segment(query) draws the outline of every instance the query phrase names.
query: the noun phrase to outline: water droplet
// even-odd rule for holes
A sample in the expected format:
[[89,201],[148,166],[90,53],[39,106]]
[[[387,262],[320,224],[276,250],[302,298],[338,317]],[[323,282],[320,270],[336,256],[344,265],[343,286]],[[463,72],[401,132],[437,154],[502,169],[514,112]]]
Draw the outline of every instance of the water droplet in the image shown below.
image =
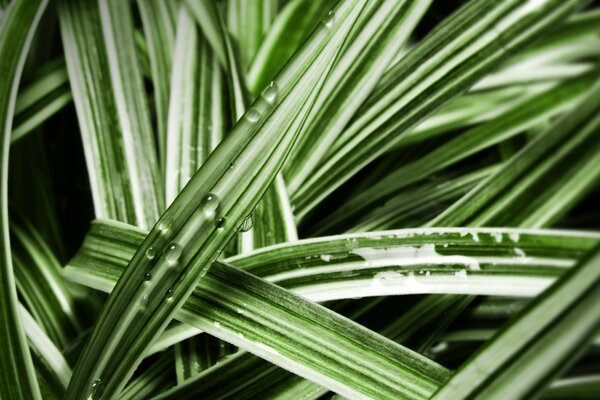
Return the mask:
[[214,325],[216,328],[220,328],[221,326],[221,325],[218,321],[214,321]]
[[234,165],[234,163],[230,163],[229,165],[229,169],[232,169]]
[[92,383],[90,389],[88,400],[98,399],[102,394],[103,392],[103,384],[101,379],[95,379]]
[[156,255],[156,251],[155,247],[151,246],[146,250],[145,256],[146,254],[146,258],[150,260],[154,259]]
[[263,90],[262,95],[263,97],[268,103],[272,104],[276,101],[278,94],[278,88],[275,82],[271,81],[269,85]]
[[178,261],[182,253],[182,248],[179,244],[175,243],[171,243],[165,248],[164,253],[165,259],[169,265],[175,265]]
[[324,25],[329,29],[331,29],[333,26],[335,19],[335,15],[332,9],[327,15],[323,21]]
[[145,273],[144,278],[145,281],[150,281],[152,276],[151,273],[147,272],[149,273]]
[[251,122],[256,122],[260,119],[261,113],[255,108],[250,108],[245,114],[246,119]]
[[169,300],[173,298],[173,291],[172,289],[168,289],[166,293],[166,298]]
[[252,214],[250,214],[244,219],[240,227],[239,231],[242,232],[247,232],[251,230],[249,229],[252,229],[254,223]]
[[166,232],[172,227],[173,223],[173,218],[170,216],[164,216],[158,223],[158,229],[162,232]]
[[219,206],[220,202],[218,196],[209,192],[202,200],[200,207],[202,211],[205,215],[210,217],[214,216]]
[[225,219],[224,217],[220,217],[215,221],[215,225],[217,228],[221,228],[223,227],[225,223]]
[[332,258],[332,256],[328,254],[323,254],[319,257],[325,262],[330,262]]

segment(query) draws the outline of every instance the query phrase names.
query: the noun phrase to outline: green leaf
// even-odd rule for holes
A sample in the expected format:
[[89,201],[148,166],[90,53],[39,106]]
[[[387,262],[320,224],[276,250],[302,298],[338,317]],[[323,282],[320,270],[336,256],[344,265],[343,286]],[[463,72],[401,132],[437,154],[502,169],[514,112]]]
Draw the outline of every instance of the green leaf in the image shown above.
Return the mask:
[[167,136],[167,121],[169,105],[172,60],[175,44],[175,36],[176,2],[157,0],[138,0],[137,3],[143,24],[143,29],[147,44],[151,70],[152,82],[154,89],[154,94],[157,124],[157,141],[161,165],[164,171]]
[[165,179],[167,204],[171,203],[222,139],[228,126],[226,112],[224,90],[224,78],[219,64],[207,42],[200,34],[194,20],[185,7],[181,7],[177,19],[177,31],[175,43],[169,108]]
[[317,2],[309,0],[293,0],[288,3],[279,13],[261,43],[248,72],[248,86],[253,96],[258,96],[290,58],[302,43],[323,19],[335,3],[335,0],[325,0]]
[[256,0],[252,1],[240,0],[230,0],[227,4],[227,25],[233,37],[238,42],[241,53],[242,62],[244,66],[248,66],[253,59],[262,41],[263,37],[268,30],[277,12],[277,0]]
[[471,358],[460,369],[432,398],[457,400],[469,398],[478,399],[533,398],[544,388],[548,381],[572,363],[594,336],[600,326],[600,317],[595,307],[600,298],[600,250],[597,246],[573,269],[558,282],[531,303],[516,320],[500,332]]
[[369,2],[364,21],[360,21],[361,30],[350,32],[352,40],[343,48],[343,52],[332,72],[332,78],[325,83],[324,94],[320,99],[305,131],[301,136],[299,145],[293,150],[285,169],[285,178],[293,195],[312,172],[334,138],[338,136],[373,90],[396,55],[404,46],[410,35],[430,4],[430,0],[413,0],[411,1],[380,1]]
[[361,10],[351,1],[341,3],[337,10],[337,19],[333,26],[318,30],[275,81],[276,95],[259,98],[178,196],[147,237],[109,297],[73,372],[66,398],[81,398],[99,390],[107,397],[115,396],[124,386],[139,362],[145,350],[166,326],[176,309],[181,305],[256,204],[282,165],[329,71],[331,63]]
[[142,90],[142,80],[136,57],[131,11],[127,2],[109,0],[101,2],[64,0],[59,2],[59,18],[66,61],[84,147],[96,215],[125,221],[147,228],[155,223],[163,207],[163,192],[145,97]]
[[[427,398],[429,391],[440,383],[445,375],[444,370],[424,358],[353,323],[328,310],[316,305],[236,268],[217,262],[212,267],[176,317],[181,320],[302,376],[341,393],[361,398],[384,393],[388,397],[400,393],[407,398]],[[96,277],[85,278],[81,275],[77,278],[73,266],[67,274],[71,279],[78,279],[80,283],[105,290],[111,289],[120,272],[114,273],[114,256],[127,254],[125,243],[129,243],[129,252],[141,242],[145,232],[114,222],[97,226],[97,234],[113,236],[113,246],[109,249],[105,240],[100,253],[94,250],[73,261],[82,266],[97,267],[104,273]],[[113,256],[111,261],[101,255],[105,250]],[[104,263],[90,261],[99,254]]]
[[465,159],[470,156],[510,138],[539,123],[571,108],[586,94],[593,80],[588,78],[565,83],[545,91],[522,102],[516,102],[512,107],[489,122],[480,125],[452,138],[413,162],[403,166],[389,174],[367,189],[358,194],[327,217],[320,225],[323,230],[333,227],[345,219],[351,219],[385,199],[417,182],[421,181],[433,174]]
[[48,3],[46,0],[33,1],[15,0],[4,10],[0,25],[0,78],[0,127],[2,134],[0,153],[2,169],[0,187],[1,193],[0,220],[1,226],[0,247],[0,333],[3,343],[4,354],[0,359],[0,397],[8,399],[41,399],[39,388],[34,373],[31,358],[17,311],[17,296],[14,280],[9,231],[7,196],[8,186],[8,158],[13,114],[17,95],[17,90],[26,56],[36,28]]
[[[302,217],[329,194],[371,161],[388,149],[410,129],[446,102],[474,84],[511,53],[520,49],[563,19],[581,3],[576,0],[567,1],[551,0],[534,1],[506,0],[495,2],[492,7],[486,0],[476,0],[470,2],[455,13],[408,53],[404,58],[389,70],[365,103],[357,112],[354,120],[346,127],[348,140],[341,145],[336,153],[322,161],[321,165],[294,188],[292,199],[298,217]],[[336,138],[332,136],[329,141],[321,141],[320,146],[326,150]]]
[[66,348],[82,328],[78,317],[75,312],[75,300],[62,275],[62,269],[58,261],[33,227],[26,223],[10,223],[14,241],[13,248],[13,259],[15,267],[16,284],[19,292],[31,312],[53,342],[62,349]]
[[501,169],[480,184],[429,224],[435,226],[445,226],[468,225],[474,226],[491,225],[514,225],[534,227],[547,226],[560,216],[580,197],[593,186],[600,173],[599,146],[596,133],[600,124],[600,81],[596,81],[585,98],[578,102],[575,108],[534,140]]

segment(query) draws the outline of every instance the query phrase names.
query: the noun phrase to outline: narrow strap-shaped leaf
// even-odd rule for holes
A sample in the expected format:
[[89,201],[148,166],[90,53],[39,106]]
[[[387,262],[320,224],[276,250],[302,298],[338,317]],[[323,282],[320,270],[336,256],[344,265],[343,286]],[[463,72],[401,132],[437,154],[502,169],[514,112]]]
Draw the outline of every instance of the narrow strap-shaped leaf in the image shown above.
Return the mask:
[[141,359],[145,350],[165,327],[229,240],[234,236],[242,221],[256,204],[281,167],[329,71],[331,63],[362,9],[353,0],[341,3],[337,10],[339,19],[331,27],[325,26],[316,32],[297,56],[276,79],[277,96],[266,99],[259,99],[215,150],[152,230],[112,292],[78,361],[66,397],[81,398],[100,390],[107,397],[114,397],[122,389]]
[[456,201],[466,194],[482,181],[497,170],[501,166],[495,165],[490,167],[484,168],[447,180],[442,179],[431,182],[427,182],[402,192],[385,202],[382,206],[378,207],[367,213],[350,227],[346,232],[366,232],[371,231],[415,227],[421,226],[442,212],[445,204],[449,205]]
[[[507,223],[531,226],[543,226],[556,219],[573,201],[590,187],[600,172],[598,165],[598,129],[600,122],[598,111],[600,107],[600,80],[595,83],[586,97],[580,101],[574,109],[533,141],[500,170],[488,178],[430,223],[430,225],[452,226],[460,224],[467,225],[495,225]],[[559,191],[556,201],[548,201],[548,197],[552,198]],[[566,193],[561,191],[563,185],[568,185]],[[533,193],[535,193],[534,201],[530,201]],[[590,166],[582,169],[582,164]]]
[[[341,393],[358,398],[380,396],[392,398],[397,395],[403,398],[427,398],[429,391],[437,386],[446,374],[443,370],[424,359],[394,343],[368,332],[362,327],[331,312],[251,275],[225,264],[215,263],[179,313],[177,318],[291,371]],[[122,235],[120,240],[139,241],[143,235],[143,231],[133,230]],[[112,275],[107,282],[105,274],[102,285],[103,290],[110,290],[116,277]],[[85,281],[89,284],[96,285],[91,281]],[[226,287],[227,295],[222,296]]]
[[311,115],[310,123],[301,137],[301,141],[290,156],[290,161],[286,164],[285,175],[291,193],[295,193],[316,167],[332,142],[339,135],[361,105],[368,97],[396,55],[403,47],[419,21],[430,5],[430,0],[410,0],[408,1],[375,1],[367,3],[370,9],[366,10],[373,14],[366,20],[360,32],[352,32],[353,39],[343,50],[342,56],[332,72],[332,79],[325,84],[324,90],[327,96],[321,96],[322,102],[318,103],[316,112]]
[[597,247],[558,282],[529,305],[520,316],[499,333],[460,368],[458,372],[436,394],[432,399],[524,399],[534,397],[555,376],[573,362],[593,337],[600,325],[600,317],[595,306],[600,298],[600,251]]
[[173,59],[173,68],[171,80],[171,100],[169,105],[168,130],[165,177],[166,191],[166,203],[170,204],[222,139],[226,128],[224,85],[224,78],[219,64],[207,42],[199,33],[195,21],[186,8],[182,7],[179,11],[177,22],[177,34]]
[[302,43],[323,19],[335,3],[335,0],[324,0],[317,2],[310,0],[292,0],[278,14],[262,42],[248,72],[248,85],[250,92],[257,97],[263,89],[275,76]]
[[75,313],[75,302],[69,287],[65,284],[60,265],[55,257],[34,229],[30,226],[13,223],[11,227],[15,240],[13,257],[15,264],[16,281],[20,294],[36,319],[46,332],[49,337],[63,350],[81,330],[80,323]]
[[277,12],[277,0],[255,0],[251,1],[241,0],[232,0],[227,3],[227,25],[232,35],[237,41],[241,50],[242,62],[246,69],[254,57],[262,41],[263,37],[270,27],[271,23]]
[[[101,2],[64,0],[59,2],[59,18],[68,71],[81,131],[96,215],[103,216],[149,227],[157,220],[163,204],[162,190],[155,148],[151,141],[152,133],[149,123],[135,51],[132,29],[131,13],[128,3],[116,1]],[[117,36],[121,40],[120,44],[115,43]]]
[[5,9],[0,24],[0,109],[0,131],[1,135],[0,154],[1,177],[0,188],[0,334],[2,338],[4,353],[0,360],[0,397],[8,399],[40,399],[40,390],[37,384],[32,362],[18,314],[16,289],[14,279],[9,232],[8,197],[8,158],[13,115],[17,94],[17,90],[26,56],[36,28],[48,2],[47,0],[15,0]]
[[532,97],[523,102],[518,102],[507,111],[489,122],[478,126],[459,135],[411,163],[403,166],[389,174],[371,187],[354,196],[350,201],[340,207],[323,221],[321,229],[331,228],[343,219],[351,218],[385,199],[396,192],[402,190],[434,173],[450,166],[474,154],[522,132],[526,129],[569,109],[586,94],[593,79],[588,78],[566,83]]
[[159,358],[139,376],[132,380],[119,396],[119,400],[147,399],[169,388],[175,384],[175,378],[173,370],[173,359],[172,352],[165,352],[159,356]]
[[[357,113],[355,118],[346,129],[350,131],[348,139],[333,156],[326,159],[320,166],[292,195],[292,200],[296,207],[296,215],[301,217],[359,170],[389,148],[417,123],[447,101],[472,85],[512,52],[518,50],[562,20],[582,2],[575,0],[552,0],[536,1],[507,0],[495,2],[492,6],[487,0],[475,0],[460,9],[410,52],[396,65],[388,71],[370,97]],[[332,144],[323,142],[325,147]]]
[[63,60],[59,59],[51,62],[44,66],[27,85],[26,87],[20,90],[15,107],[15,112],[11,142],[14,142],[22,138],[64,107],[71,102],[72,98],[68,84],[68,77]]
[[[38,363],[37,371],[44,376],[44,380],[48,385],[53,387],[54,391],[58,398],[62,398],[66,389],[71,376],[71,369],[61,352],[52,341],[44,332],[24,306],[20,305],[19,310],[20,317],[31,348],[38,359]],[[43,367],[43,371],[39,370]]]
[[175,34],[176,2],[159,0],[138,0],[137,3],[143,24],[143,29],[147,44],[151,71],[155,102],[159,157],[163,171],[166,157],[167,120],[169,105],[172,60],[175,44]]
[[[320,301],[369,296],[423,293],[445,293],[522,296],[534,296],[544,289],[572,265],[599,240],[597,234],[581,232],[488,228],[425,228],[344,235],[302,240],[294,243],[280,244],[226,259],[239,268],[301,294],[314,301]],[[72,260],[66,270],[70,278],[81,283],[98,278],[94,288],[106,289],[105,279],[113,280],[117,278],[141,242],[142,234],[131,227],[110,221],[96,221],[77,256]]]

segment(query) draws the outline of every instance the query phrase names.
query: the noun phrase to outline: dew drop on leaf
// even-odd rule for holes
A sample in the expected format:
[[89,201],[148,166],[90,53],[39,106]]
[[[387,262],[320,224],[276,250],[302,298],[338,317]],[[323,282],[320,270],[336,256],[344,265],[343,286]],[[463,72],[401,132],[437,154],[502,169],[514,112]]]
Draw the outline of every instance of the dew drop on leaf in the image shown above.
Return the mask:
[[96,379],[92,382],[89,393],[88,400],[92,400],[100,398],[103,392],[103,384],[101,379]]
[[147,272],[146,274],[145,272],[144,279],[146,281],[150,281],[152,276],[151,273]]
[[223,217],[219,217],[215,222],[215,226],[218,228],[222,228],[224,226],[225,222],[225,218]]
[[261,115],[261,113],[255,108],[251,108],[246,112],[245,116],[248,121],[253,122],[257,122],[259,119]]
[[202,200],[200,206],[201,210],[206,216],[211,217],[215,215],[220,203],[218,196],[209,192]]
[[179,244],[175,243],[171,243],[165,248],[164,253],[165,259],[169,265],[175,265],[178,261],[182,253],[182,248]]
[[251,230],[254,222],[252,214],[250,214],[244,219],[240,227],[239,231],[242,232],[247,232]]
[[166,298],[167,300],[171,300],[173,297],[173,291],[172,289],[168,289],[166,293]]
[[158,229],[162,232],[166,232],[172,227],[173,221],[172,217],[170,216],[164,216],[158,223]]
[[150,246],[146,251],[146,253],[145,254],[147,259],[151,260],[155,258],[156,254],[156,249],[152,246]]
[[333,26],[335,19],[335,15],[333,11],[329,11],[329,12],[323,21],[324,25],[329,29],[331,29]]
[[275,82],[271,81],[269,85],[264,89],[262,93],[262,97],[269,103],[272,104],[277,100],[278,92],[278,88]]

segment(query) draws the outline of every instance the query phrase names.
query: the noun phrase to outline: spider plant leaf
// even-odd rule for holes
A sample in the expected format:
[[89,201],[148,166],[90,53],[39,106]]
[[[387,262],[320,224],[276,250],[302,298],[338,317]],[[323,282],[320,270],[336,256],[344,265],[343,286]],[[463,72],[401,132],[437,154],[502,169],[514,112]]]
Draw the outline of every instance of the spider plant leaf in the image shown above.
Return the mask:
[[167,135],[167,121],[169,105],[172,60],[175,44],[175,36],[176,2],[156,0],[138,0],[137,4],[143,24],[143,29],[147,44],[154,93],[157,130],[157,142],[161,165],[164,169]]
[[[594,233],[564,231],[488,228],[425,228],[340,235],[275,245],[224,260],[252,274],[284,287],[313,301],[321,301],[381,295],[444,293],[529,297],[537,295],[567,270],[595,244],[600,237]],[[95,221],[80,251],[65,268],[69,279],[86,286],[105,291],[116,281],[142,241],[143,234],[129,226],[110,221]]]
[[229,240],[234,236],[241,222],[258,201],[279,170],[328,74],[331,63],[362,9],[351,0],[340,4],[336,11],[336,20],[333,26],[318,30],[297,56],[276,79],[277,96],[258,99],[178,196],[150,233],[108,299],[93,331],[76,365],[66,398],[82,398],[99,389],[105,397],[114,397],[121,391],[152,341],[163,331],[177,309],[184,301]]
[[514,320],[464,364],[456,373],[432,398],[457,400],[469,398],[477,399],[524,398],[533,398],[545,387],[549,380],[572,363],[594,336],[600,325],[600,317],[594,306],[600,297],[600,252],[597,246],[558,282],[531,303],[516,320]]
[[199,32],[195,21],[185,7],[181,7],[177,19],[177,30],[174,49],[168,122],[168,130],[165,177],[166,203],[171,203],[222,139],[228,126],[227,122],[224,89],[224,78],[220,66],[209,45]]
[[[521,48],[568,16],[581,2],[576,0],[570,1],[547,0],[543,1],[526,1],[508,0],[496,2],[492,7],[487,1],[475,1],[470,2],[456,12],[414,48],[399,62],[388,71],[370,97],[356,114],[356,118],[346,127],[348,140],[342,144],[334,155],[323,161],[313,173],[303,172],[307,179],[292,189],[292,201],[296,208],[296,215],[300,218],[359,170],[389,148],[411,128],[436,109],[474,84],[500,62],[507,59],[509,54]],[[307,157],[320,158],[336,138],[332,137],[326,141],[318,138],[318,150]]]
[[[389,199],[381,206],[370,211],[353,223],[345,232],[354,233],[402,228],[419,227],[426,223],[438,215],[447,207],[465,195],[479,183],[501,167],[498,165],[493,165],[489,167],[483,168],[448,179],[437,179],[432,182],[425,182],[416,186],[412,186],[410,190],[403,191]],[[317,235],[324,231],[315,230]]]
[[522,102],[515,102],[514,106],[491,121],[478,126],[454,137],[413,162],[403,166],[391,173],[369,188],[356,195],[348,202],[342,205],[334,212],[321,222],[321,229],[325,230],[335,226],[345,219],[352,218],[411,185],[424,179],[428,176],[461,161],[474,154],[509,139],[540,122],[572,108],[588,91],[593,80],[588,78],[567,82],[536,95]]
[[147,399],[159,393],[164,391],[172,386],[176,383],[173,368],[173,357],[172,352],[164,352],[150,367],[137,377],[131,381],[119,396],[119,400],[131,400],[143,398]]
[[334,6],[335,0],[326,0],[319,2],[307,0],[293,0],[284,6],[275,19],[271,27],[262,41],[250,66],[247,76],[249,90],[254,96],[258,96],[263,89],[267,86],[302,43],[326,16],[327,12]]
[[25,303],[29,308],[50,339],[61,349],[66,348],[82,329],[81,324],[75,310],[75,300],[62,275],[62,269],[58,261],[33,227],[26,222],[20,223],[15,222],[10,225],[13,236],[13,259],[15,267],[15,277],[18,290]]
[[[364,330],[361,326],[340,317],[330,311],[305,300],[243,271],[217,262],[200,282],[201,288],[193,293],[182,310],[177,313],[177,318],[291,371],[341,393],[359,398],[385,392],[389,396],[395,393],[408,398],[426,398],[430,389],[443,380],[444,370],[400,346],[378,337],[379,341],[385,342],[385,349],[375,343],[373,333]],[[145,232],[131,228],[126,231],[121,230],[119,243],[139,243]],[[101,277],[103,290],[111,290],[116,277]],[[336,376],[335,369],[328,367],[330,362],[345,364],[342,375]],[[335,340],[328,332],[333,324],[343,327]],[[394,370],[392,375],[380,372],[383,365]],[[104,225],[116,235],[122,225],[117,223],[117,230]],[[299,340],[301,344],[295,351],[292,344]],[[362,353],[360,364],[353,358]],[[221,296],[226,285],[228,296]],[[125,254],[125,247],[120,247],[121,255]],[[315,321],[314,325],[307,325],[305,321]],[[372,358],[374,354],[379,354],[376,361]],[[369,357],[365,353],[365,348],[369,348]],[[94,284],[90,279],[83,284]]]
[[0,26],[0,77],[0,127],[2,134],[0,153],[0,164],[2,168],[0,187],[1,192],[0,221],[1,225],[0,244],[0,332],[5,353],[0,359],[0,397],[8,399],[20,399],[25,398],[40,399],[40,392],[34,372],[32,362],[18,314],[16,289],[14,279],[9,232],[9,219],[7,201],[8,181],[8,158],[13,114],[17,95],[17,90],[25,61],[35,30],[48,3],[46,0],[35,1],[13,1],[3,10]]
[[[600,172],[597,134],[600,121],[598,114],[600,107],[600,81],[596,81],[585,98],[580,101],[575,108],[534,140],[501,169],[484,181],[429,224],[448,226],[460,224],[469,225],[490,225],[505,224],[537,227],[546,226],[567,210],[574,201],[591,187]],[[529,200],[535,192],[535,201],[524,203],[524,194]]]
[[254,1],[232,0],[227,3],[227,26],[233,37],[238,43],[241,53],[242,65],[246,68],[253,59],[262,41],[263,37],[268,30],[277,12],[278,3],[277,0],[262,0]]
[[163,208],[163,192],[145,97],[142,94],[142,80],[136,57],[131,12],[128,3],[116,1],[103,1],[98,4],[91,1],[67,1],[59,2],[58,11],[68,73],[83,141],[96,215],[125,221],[149,228],[154,224]]
[[306,180],[327,147],[330,138],[337,137],[375,87],[396,55],[403,47],[419,21],[430,5],[430,0],[417,0],[398,2],[370,2],[368,12],[371,13],[359,32],[352,32],[353,40],[343,51],[342,56],[332,72],[332,79],[325,84],[324,91],[328,94],[321,97],[322,102],[316,104],[316,111],[311,116],[310,122],[300,138],[300,143],[292,152],[284,172],[291,193],[295,193],[302,182]]
[[19,315],[29,343],[32,351],[34,352],[34,360],[37,372],[43,376],[46,383],[53,388],[53,392],[57,395],[56,398],[61,398],[65,391],[71,376],[71,369],[61,352],[34,319],[24,306],[19,305]]

